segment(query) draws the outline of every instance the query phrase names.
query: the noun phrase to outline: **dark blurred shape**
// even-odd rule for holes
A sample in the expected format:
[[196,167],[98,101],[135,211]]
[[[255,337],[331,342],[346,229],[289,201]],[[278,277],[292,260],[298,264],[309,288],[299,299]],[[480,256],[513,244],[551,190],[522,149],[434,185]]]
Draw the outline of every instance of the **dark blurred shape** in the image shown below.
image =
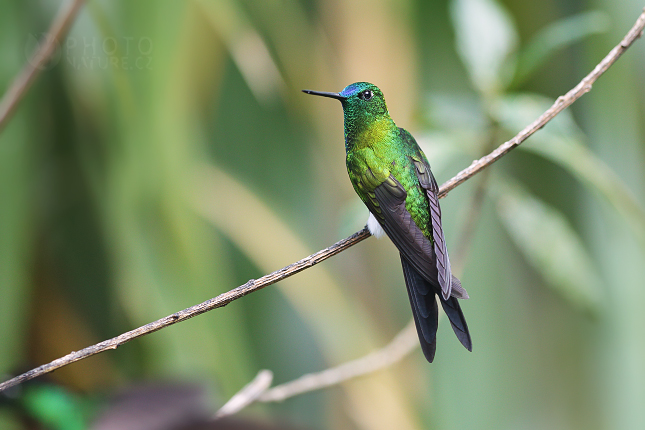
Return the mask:
[[172,384],[153,383],[131,387],[116,395],[108,402],[104,410],[98,414],[90,428],[94,430],[165,430],[191,428],[187,426],[207,420],[212,413],[208,410],[204,388],[190,384]]
[[178,430],[305,430],[308,428],[302,427],[296,427],[289,425],[271,423],[267,423],[255,420],[232,418],[231,417],[219,419],[214,421],[198,423],[179,428]]
[[205,430],[209,429],[228,430],[271,430],[275,429],[296,430],[305,428],[279,424],[265,423],[260,421],[234,418],[213,419],[213,410],[209,404],[204,388],[196,384],[151,383],[125,389],[108,401],[103,411],[99,413],[91,426],[91,430]]

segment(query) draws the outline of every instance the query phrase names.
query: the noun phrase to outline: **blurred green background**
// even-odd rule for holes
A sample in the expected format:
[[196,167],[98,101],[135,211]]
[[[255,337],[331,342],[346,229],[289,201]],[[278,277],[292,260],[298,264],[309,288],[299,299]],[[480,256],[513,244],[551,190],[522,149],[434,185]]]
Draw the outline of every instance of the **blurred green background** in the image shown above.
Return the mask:
[[[3,379],[207,299],[306,256],[362,228],[368,213],[354,193],[345,172],[341,105],[305,95],[300,89],[338,91],[353,81],[372,81],[384,91],[392,118],[418,138],[440,184],[520,130],[587,74],[631,27],[644,5],[637,0],[400,0],[270,0],[119,1],[91,0],[81,11],[70,32],[0,137],[0,373]],[[275,404],[251,406],[242,415],[314,429],[639,429],[645,420],[645,64],[645,41],[638,41],[579,102],[486,172],[455,189],[441,203],[452,262],[472,298],[462,304],[474,340],[473,353],[465,352],[442,320],[435,363],[428,365],[419,350],[391,368],[335,387]],[[264,368],[273,370],[277,384],[360,356],[386,344],[411,318],[398,257],[390,241],[371,238],[342,255],[230,305],[55,372],[48,378],[84,402],[142,381],[194,381],[206,388],[213,411]],[[0,4],[0,89],[3,94],[34,50],[62,2],[6,0]],[[0,407],[1,429],[24,429],[17,406]]]

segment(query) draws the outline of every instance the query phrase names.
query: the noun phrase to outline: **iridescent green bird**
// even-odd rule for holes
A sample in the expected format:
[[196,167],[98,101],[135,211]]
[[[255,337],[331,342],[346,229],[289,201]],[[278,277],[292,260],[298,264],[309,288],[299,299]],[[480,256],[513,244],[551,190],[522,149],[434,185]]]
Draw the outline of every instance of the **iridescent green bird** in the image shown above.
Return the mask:
[[429,362],[433,361],[436,348],[436,334],[438,323],[437,295],[457,337],[468,350],[472,351],[472,343],[466,322],[457,299],[467,299],[468,295],[458,279],[451,273],[450,263],[441,223],[441,212],[438,200],[438,186],[426,157],[410,133],[396,125],[390,116],[381,90],[372,83],[360,82],[349,85],[339,93],[302,90],[306,93],[340,100],[344,111],[344,130],[347,168],[353,187],[370,212],[368,227],[371,233],[378,237],[384,231],[399,250],[407,289],[423,353]]

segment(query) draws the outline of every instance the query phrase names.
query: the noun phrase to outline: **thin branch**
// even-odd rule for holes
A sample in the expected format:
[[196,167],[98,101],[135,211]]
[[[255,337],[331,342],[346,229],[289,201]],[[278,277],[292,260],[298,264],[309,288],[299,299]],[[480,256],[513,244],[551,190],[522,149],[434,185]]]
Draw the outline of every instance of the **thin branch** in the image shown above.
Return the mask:
[[250,280],[246,283],[216,297],[130,331],[113,338],[74,352],[44,365],[40,366],[0,384],[0,391],[47,373],[72,363],[111,349],[114,349],[134,339],[223,306],[246,295],[294,275],[323,261],[370,237],[367,227],[360,231],[338,242],[333,245],[272,273],[255,280]]
[[[370,236],[369,231],[365,228],[329,247],[257,280],[251,280],[236,288],[209,300],[110,339],[65,356],[15,377],[0,384],[0,391],[67,365],[107,350],[114,349],[129,341],[214,309],[221,307],[250,293],[277,282],[315,265],[345,250]],[[476,161],[441,186],[439,196],[444,198],[448,192],[500,158],[542,127],[561,111],[590,90],[592,85],[633,43],[642,33],[645,26],[645,12],[643,12],[625,38],[575,87],[564,96],[559,97],[551,108],[550,108],[534,122],[523,130],[514,138],[500,146],[490,154]]]
[[253,380],[237,393],[215,414],[214,419],[237,413],[248,406],[256,402],[281,402],[290,397],[336,385],[351,379],[371,373],[386,368],[399,361],[417,348],[418,340],[414,320],[411,320],[407,326],[397,334],[389,344],[382,348],[357,359],[342,364],[316,373],[306,374],[292,381],[269,388],[271,383],[273,374],[268,370],[261,370]]
[[414,322],[413,320],[400,332],[396,336],[389,344],[382,348],[357,359],[323,371],[304,375],[290,382],[273,387],[258,397],[259,402],[279,402],[291,397],[308,392],[339,384],[350,379],[377,371],[390,366],[399,361],[411,352],[415,350],[418,345],[418,338]]
[[54,52],[60,41],[68,31],[84,1],[85,0],[70,0],[67,4],[63,5],[53,22],[47,34],[41,42],[38,49],[25,65],[19,75],[16,77],[11,86],[7,91],[0,102],[0,133],[2,131],[16,109],[19,103],[40,73]]
[[594,83],[642,34],[645,27],[645,11],[638,18],[634,25],[618,45],[614,47],[598,65],[577,85],[563,96],[558,97],[554,104],[537,119],[525,128],[513,138],[501,145],[491,153],[477,160],[473,161],[471,165],[443,184],[440,190],[439,197],[443,197],[454,188],[493,163],[526,140],[530,136],[543,127],[558,114],[573,103],[583,95],[591,90]]
[[259,397],[269,389],[273,380],[273,373],[269,370],[261,370],[251,382],[244,387],[237,393],[225,404],[217,411],[213,418],[218,419],[230,415],[235,414],[251,404],[258,400]]

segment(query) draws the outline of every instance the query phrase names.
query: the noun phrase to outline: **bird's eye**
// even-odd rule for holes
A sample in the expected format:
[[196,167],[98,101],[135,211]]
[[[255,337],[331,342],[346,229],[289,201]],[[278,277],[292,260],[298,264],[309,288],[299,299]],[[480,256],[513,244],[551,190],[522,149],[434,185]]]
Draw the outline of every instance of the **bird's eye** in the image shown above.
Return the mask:
[[373,94],[371,90],[365,90],[359,94],[359,98],[363,99],[361,100],[369,101],[373,96]]

